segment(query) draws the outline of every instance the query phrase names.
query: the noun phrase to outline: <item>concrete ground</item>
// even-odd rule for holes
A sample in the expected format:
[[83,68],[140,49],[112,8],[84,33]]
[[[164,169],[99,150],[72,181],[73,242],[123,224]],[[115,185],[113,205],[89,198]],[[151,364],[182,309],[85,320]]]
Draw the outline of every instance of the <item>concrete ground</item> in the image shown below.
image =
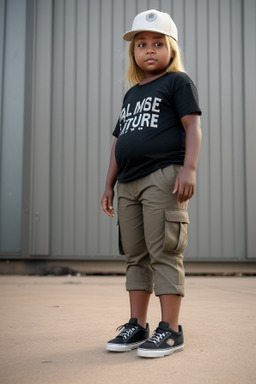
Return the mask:
[[[115,328],[129,319],[129,308],[128,297],[124,287],[125,276],[72,276],[50,277],[14,276],[0,276],[0,384],[7,384],[81,384],[105,384],[170,383],[183,384],[204,383],[243,384],[256,382],[256,277],[186,277],[186,296],[183,300],[180,321],[184,328],[185,342],[184,352],[157,359],[147,359],[136,357],[136,351],[125,353],[110,353],[105,351],[105,343],[116,335]],[[148,319],[152,332],[159,321],[159,303],[156,297],[152,296]]]

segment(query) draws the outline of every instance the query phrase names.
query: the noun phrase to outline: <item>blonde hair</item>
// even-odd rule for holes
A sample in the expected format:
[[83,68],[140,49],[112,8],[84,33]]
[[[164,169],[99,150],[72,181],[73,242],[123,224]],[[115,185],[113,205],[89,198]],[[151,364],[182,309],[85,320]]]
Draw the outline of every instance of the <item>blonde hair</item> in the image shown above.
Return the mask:
[[[172,57],[169,65],[166,70],[166,72],[185,72],[181,56],[181,52],[178,44],[176,40],[166,34],[165,37],[168,51],[169,55],[172,51]],[[135,35],[131,41],[129,47],[129,62],[127,70],[126,75],[127,80],[130,86],[132,86],[138,83],[144,79],[145,75],[143,71],[139,68],[135,61],[134,54],[134,43]]]

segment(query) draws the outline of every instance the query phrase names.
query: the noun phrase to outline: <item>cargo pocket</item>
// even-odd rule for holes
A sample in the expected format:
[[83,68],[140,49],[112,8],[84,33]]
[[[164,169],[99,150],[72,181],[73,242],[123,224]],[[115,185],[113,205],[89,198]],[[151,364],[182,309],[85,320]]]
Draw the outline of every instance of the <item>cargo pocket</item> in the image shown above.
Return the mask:
[[179,254],[183,252],[186,248],[187,244],[187,224],[189,224],[189,217],[187,211],[179,210],[165,210],[165,229],[164,250],[173,254]]
[[121,255],[125,255],[123,248],[121,237],[120,227],[119,222],[117,222],[118,230],[118,240],[119,254]]

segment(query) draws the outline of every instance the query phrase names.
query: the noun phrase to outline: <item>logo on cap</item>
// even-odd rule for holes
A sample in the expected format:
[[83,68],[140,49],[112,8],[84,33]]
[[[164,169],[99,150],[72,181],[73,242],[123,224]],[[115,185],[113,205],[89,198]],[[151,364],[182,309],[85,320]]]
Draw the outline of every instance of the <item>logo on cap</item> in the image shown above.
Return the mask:
[[156,13],[150,13],[146,15],[146,20],[149,22],[153,22],[155,19],[156,21],[157,15]]

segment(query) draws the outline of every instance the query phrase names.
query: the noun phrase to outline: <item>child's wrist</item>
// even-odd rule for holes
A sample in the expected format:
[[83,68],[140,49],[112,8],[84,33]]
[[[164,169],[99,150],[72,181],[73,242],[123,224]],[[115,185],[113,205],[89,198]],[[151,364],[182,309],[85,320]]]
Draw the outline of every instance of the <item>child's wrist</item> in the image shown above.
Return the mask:
[[194,172],[196,171],[196,166],[191,164],[185,164],[185,162],[183,168],[186,170]]

